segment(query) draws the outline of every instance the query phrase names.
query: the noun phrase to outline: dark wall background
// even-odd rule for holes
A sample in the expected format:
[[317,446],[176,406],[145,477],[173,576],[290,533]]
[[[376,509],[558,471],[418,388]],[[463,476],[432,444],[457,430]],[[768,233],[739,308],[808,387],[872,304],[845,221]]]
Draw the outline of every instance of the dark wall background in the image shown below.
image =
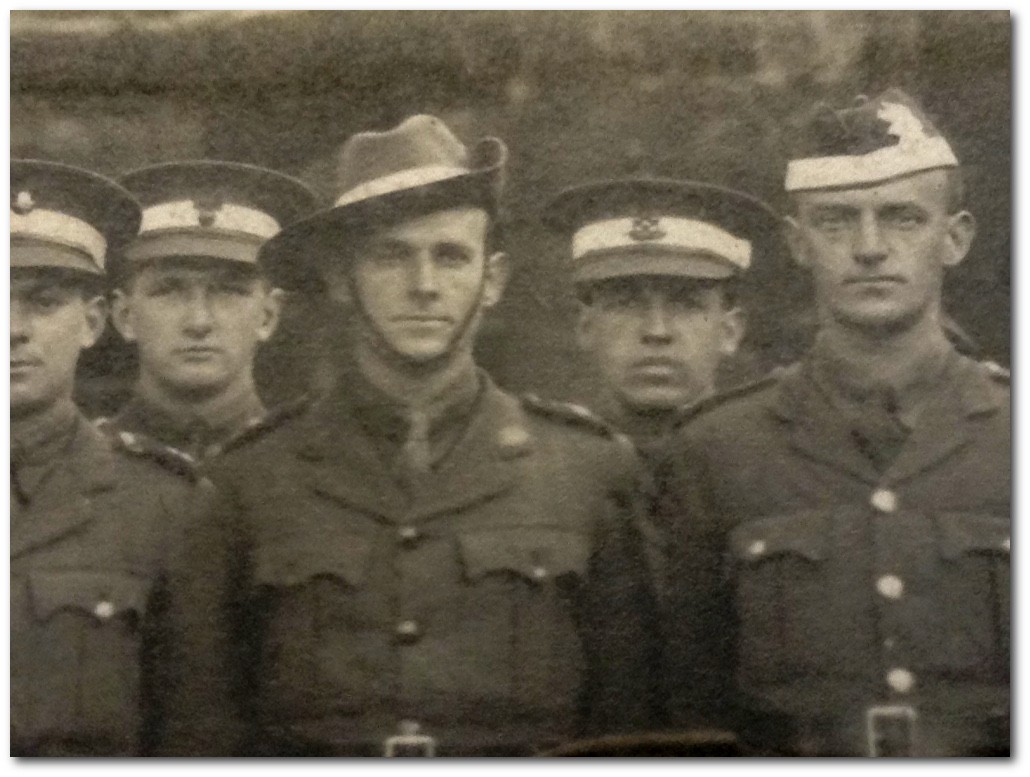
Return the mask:
[[[573,399],[589,395],[590,375],[577,364],[562,240],[542,232],[536,220],[545,198],[569,183],[636,172],[703,179],[743,188],[778,204],[791,120],[819,98],[840,104],[897,84],[918,96],[951,140],[968,169],[969,205],[981,227],[972,255],[949,279],[948,310],[987,356],[1007,364],[1010,344],[1010,121],[1011,22],[1007,12],[738,11],[588,12],[369,12],[13,12],[11,16],[11,155],[55,159],[113,174],[161,160],[209,157],[260,164],[303,177],[330,198],[337,148],[354,131],[386,128],[415,111],[437,113],[468,141],[482,134],[499,134],[511,147],[506,245],[519,267],[508,296],[487,324],[480,344],[481,360],[509,387]],[[810,321],[805,285],[776,246],[768,246],[750,287],[750,333],[745,352],[727,370],[726,381],[745,379],[795,355],[806,341]],[[284,326],[259,359],[259,381],[271,402],[302,392],[324,344],[334,342],[333,326],[311,301],[292,300]],[[111,334],[83,362],[82,400],[93,410],[109,411],[124,395],[134,370],[132,354]]]

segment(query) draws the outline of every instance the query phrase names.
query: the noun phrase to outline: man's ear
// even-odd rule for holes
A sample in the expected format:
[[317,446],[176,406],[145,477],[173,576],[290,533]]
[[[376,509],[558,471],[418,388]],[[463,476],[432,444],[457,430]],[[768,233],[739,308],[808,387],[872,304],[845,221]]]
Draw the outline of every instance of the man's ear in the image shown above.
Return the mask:
[[808,269],[810,263],[808,259],[807,244],[799,221],[793,216],[787,216],[783,218],[785,238],[792,256],[796,264],[803,268]]
[[108,306],[105,297],[101,295],[87,297],[84,301],[84,325],[80,341],[82,348],[90,348],[99,340],[104,331],[107,320]]
[[583,351],[588,353],[593,350],[597,327],[593,308],[581,300],[576,300],[576,309],[575,336],[578,347]]
[[969,251],[976,233],[976,222],[974,216],[967,211],[961,211],[948,216],[947,237],[947,243],[948,249],[944,258],[944,266],[956,266],[965,258]]
[[111,307],[111,319],[115,328],[126,342],[134,342],[136,338],[132,323],[131,304],[125,291],[116,288],[112,294]]
[[262,301],[262,319],[257,331],[258,342],[266,342],[274,334],[281,318],[281,314],[285,293],[281,288],[273,287],[267,290]]
[[495,252],[486,259],[484,267],[484,276],[482,302],[483,308],[490,308],[497,304],[502,297],[511,273],[511,263],[507,254],[503,252]]
[[737,351],[746,329],[746,320],[742,308],[735,307],[725,311],[719,326],[720,334],[719,351],[725,357],[733,356]]

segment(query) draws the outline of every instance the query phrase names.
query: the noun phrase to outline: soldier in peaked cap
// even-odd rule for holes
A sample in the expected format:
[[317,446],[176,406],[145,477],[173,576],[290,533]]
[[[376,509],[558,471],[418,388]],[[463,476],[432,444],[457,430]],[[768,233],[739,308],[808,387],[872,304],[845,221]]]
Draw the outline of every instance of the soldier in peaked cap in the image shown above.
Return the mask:
[[678,432],[659,464],[664,519],[675,526],[669,556],[676,644],[691,645],[671,673],[679,687],[695,689],[683,715],[722,715],[742,735],[773,752],[815,755],[917,756],[999,754],[1008,752],[1009,689],[1010,401],[1007,372],[958,354],[942,331],[941,290],[945,272],[964,258],[974,235],[973,217],[962,208],[958,163],[950,145],[908,95],[892,90],[848,109],[816,111],[787,170],[786,187],[794,206],[786,224],[794,258],[812,276],[820,325],[814,348],[801,362],[737,394],[714,399]]
[[113,300],[113,322],[124,338],[138,347],[139,374],[133,397],[106,426],[115,430],[141,431],[200,460],[220,453],[226,444],[265,419],[266,409],[255,386],[253,370],[257,348],[273,334],[279,319],[282,291],[273,287],[257,258],[260,246],[287,225],[316,210],[316,196],[304,183],[276,172],[244,164],[203,160],[160,164],[127,173],[120,181],[142,202],[142,227],[119,263]]
[[187,462],[160,445],[127,433],[108,439],[81,415],[72,400],[75,367],[80,351],[95,342],[104,327],[103,278],[108,257],[124,247],[139,227],[139,205],[122,186],[91,172],[50,162],[14,160],[11,166],[11,282],[10,347],[11,435],[11,753],[16,756],[104,756],[149,754],[162,735],[162,700],[169,678],[154,661],[166,646],[159,619],[166,571],[179,527],[198,506],[194,478]]
[[[438,118],[415,115],[389,131],[357,134],[342,148],[341,194],[333,208],[289,227],[262,250],[284,285],[320,284],[351,322],[348,366],[338,389],[248,447],[222,456],[211,473],[226,495],[225,521],[212,522],[195,564],[193,601],[211,601],[221,613],[208,637],[215,649],[188,652],[192,677],[206,677],[226,666],[235,669],[225,677],[243,752],[276,755],[526,755],[575,736],[634,730],[648,725],[651,591],[634,522],[637,458],[602,421],[568,408],[520,399],[498,388],[473,362],[472,343],[483,314],[502,294],[508,268],[493,234],[506,147],[491,137],[468,149]],[[286,248],[309,263],[291,266],[275,260]],[[212,719],[203,709],[193,719]]]
[[585,184],[563,191],[546,207],[545,223],[571,237],[572,276],[580,306],[577,334],[584,351],[589,354],[602,378],[597,410],[647,451],[675,422],[683,408],[715,393],[719,364],[735,352],[745,329],[736,285],[751,263],[754,243],[774,240],[779,225],[775,214],[766,204],[745,194],[704,183],[647,178]]

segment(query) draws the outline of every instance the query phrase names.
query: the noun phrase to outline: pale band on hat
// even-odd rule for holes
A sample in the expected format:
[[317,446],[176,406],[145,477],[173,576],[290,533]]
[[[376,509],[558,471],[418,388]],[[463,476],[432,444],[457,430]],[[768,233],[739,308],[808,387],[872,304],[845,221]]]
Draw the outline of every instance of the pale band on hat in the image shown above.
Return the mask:
[[785,184],[785,191],[808,190],[874,183],[907,174],[926,170],[958,166],[958,159],[943,136],[934,136],[923,139],[915,143],[903,143],[878,149],[865,155],[820,157],[794,160],[788,163]]
[[22,236],[59,244],[84,252],[94,260],[100,269],[104,267],[107,244],[105,237],[88,222],[62,212],[36,208],[24,214],[11,210],[10,217],[10,230],[12,236]]
[[[210,211],[211,223],[203,228],[246,234],[268,240],[275,236],[282,228],[277,220],[263,211],[231,203],[225,203]],[[175,230],[201,227],[201,210],[193,199],[163,203],[143,209],[140,235],[167,230]]]
[[438,165],[405,169],[389,175],[369,180],[343,193],[334,203],[334,207],[340,207],[364,200],[382,196],[396,192],[428,185],[471,173],[469,169]]
[[631,235],[639,225],[639,219],[622,218],[593,222],[576,231],[572,239],[572,259],[579,259],[589,254],[627,248],[656,247],[683,252],[696,252],[716,254],[742,269],[747,269],[751,261],[751,243],[732,234],[708,222],[677,217],[662,217],[657,222],[654,238],[638,239]]

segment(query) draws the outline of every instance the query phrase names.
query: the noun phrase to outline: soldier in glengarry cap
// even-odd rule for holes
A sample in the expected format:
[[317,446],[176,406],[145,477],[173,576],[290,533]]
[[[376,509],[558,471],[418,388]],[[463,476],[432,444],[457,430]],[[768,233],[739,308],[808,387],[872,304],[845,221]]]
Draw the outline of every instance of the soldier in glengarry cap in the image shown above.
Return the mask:
[[184,654],[194,678],[218,675],[226,685],[237,752],[264,755],[409,756],[530,755],[581,735],[645,730],[651,725],[652,591],[636,522],[639,464],[631,446],[602,421],[580,410],[510,395],[477,366],[471,351],[482,317],[501,297],[508,275],[508,260],[499,247],[496,221],[507,148],[494,137],[467,147],[436,117],[421,115],[384,132],[362,132],[346,142],[341,155],[339,193],[334,206],[286,229],[261,249],[281,287],[325,292],[350,328],[337,386],[301,414],[216,462],[211,475],[225,493],[224,519],[210,523],[186,599],[207,603],[210,651],[199,645]]
[[1007,754],[1009,745],[1011,448],[1009,378],[1005,369],[961,355],[946,336],[941,293],[947,271],[965,258],[975,234],[974,217],[964,209],[960,166],[952,147],[911,97],[895,88],[839,111],[821,105],[806,122],[784,184],[793,209],[785,224],[795,262],[811,275],[820,327],[813,347],[801,361],[748,388],[709,401],[671,440],[658,465],[664,523],[677,527],[668,544],[670,611],[678,628],[671,641],[682,653],[669,669],[670,680],[683,690],[678,716],[719,721],[767,753],[801,755],[955,756]]

